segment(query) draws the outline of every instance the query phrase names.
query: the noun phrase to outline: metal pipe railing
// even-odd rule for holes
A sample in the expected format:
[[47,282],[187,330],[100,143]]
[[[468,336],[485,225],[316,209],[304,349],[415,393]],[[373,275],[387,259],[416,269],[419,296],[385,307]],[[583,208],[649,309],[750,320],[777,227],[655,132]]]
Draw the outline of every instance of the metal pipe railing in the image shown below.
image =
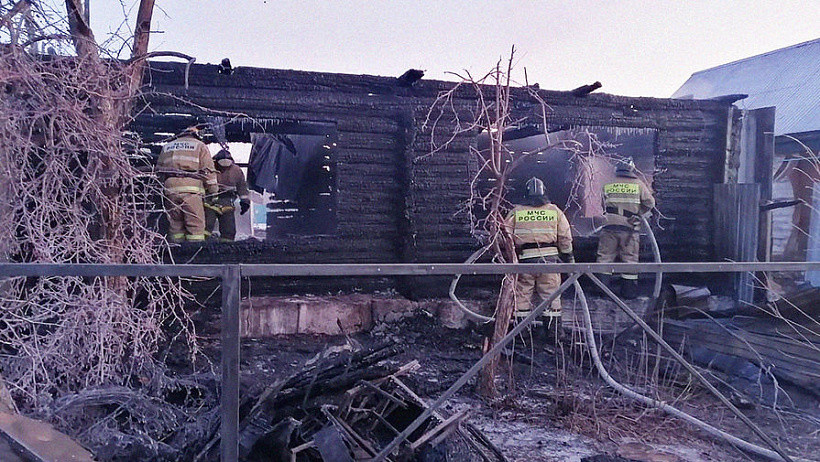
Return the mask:
[[[221,457],[223,461],[235,461],[238,457],[240,333],[239,314],[241,279],[247,277],[429,276],[440,275],[497,275],[517,273],[537,274],[542,273],[574,274],[573,280],[581,274],[598,273],[712,273],[765,271],[770,272],[820,270],[820,262],[677,262],[671,263],[574,263],[522,264],[460,264],[452,263],[430,264],[399,263],[379,264],[242,264],[207,265],[193,264],[178,265],[170,264],[61,264],[39,263],[0,263],[0,279],[18,277],[53,277],[66,276],[99,277],[119,276],[134,277],[217,277],[221,279],[222,293],[222,389]],[[521,323],[517,328],[523,329],[526,323]],[[383,456],[390,452],[386,447]],[[493,352],[501,351],[500,345]],[[537,315],[536,309],[530,317]]]
[[468,264],[460,263],[314,264],[161,264],[157,265],[137,264],[60,264],[38,263],[0,263],[0,277],[59,276],[83,276],[87,277],[126,276],[134,277],[185,276],[221,277],[226,266],[238,266],[241,277],[381,276],[425,276],[462,274],[467,275],[497,275],[517,273],[537,274],[544,273],[656,273],[660,271],[667,273],[711,273],[734,272],[774,272],[820,270],[820,261],[814,262],[689,262],[645,263],[549,263],[539,264],[523,263],[509,264],[475,263]]

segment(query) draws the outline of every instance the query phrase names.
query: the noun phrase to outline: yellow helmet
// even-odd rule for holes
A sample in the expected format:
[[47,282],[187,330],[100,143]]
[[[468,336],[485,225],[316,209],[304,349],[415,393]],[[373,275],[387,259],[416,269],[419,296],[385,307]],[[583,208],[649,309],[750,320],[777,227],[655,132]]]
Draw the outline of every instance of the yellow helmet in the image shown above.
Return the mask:
[[188,136],[192,136],[199,139],[202,139],[203,133],[202,133],[205,128],[207,128],[208,124],[197,124],[185,128],[177,137]]

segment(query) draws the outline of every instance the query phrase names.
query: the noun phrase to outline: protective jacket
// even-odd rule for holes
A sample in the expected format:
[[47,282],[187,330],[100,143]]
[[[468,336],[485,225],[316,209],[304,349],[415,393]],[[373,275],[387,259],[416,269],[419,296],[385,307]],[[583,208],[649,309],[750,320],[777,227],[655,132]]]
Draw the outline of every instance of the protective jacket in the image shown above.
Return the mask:
[[[192,136],[183,136],[166,144],[163,148],[158,160],[157,165],[161,172],[159,176],[168,192],[178,193],[213,194],[218,192],[216,172],[211,155],[207,147],[203,142]],[[191,173],[199,174],[199,177],[192,177]],[[178,175],[174,173],[174,169],[180,171]]]
[[170,241],[179,242],[183,240],[194,241],[201,241],[205,239],[205,215],[203,197],[204,192],[212,194],[217,192],[217,180],[213,162],[207,147],[203,142],[192,136],[181,136],[165,145],[159,157],[157,166],[158,176],[165,188],[166,204],[169,226],[168,233]]
[[235,164],[231,164],[231,166],[225,169],[218,168],[217,175],[217,181],[219,189],[218,196],[218,202],[221,204],[228,204],[232,205],[237,198],[241,200],[249,200],[249,191],[245,177],[240,167]]
[[614,227],[633,230],[638,230],[640,225],[639,215],[646,213],[655,206],[655,201],[649,188],[640,180],[631,176],[623,175],[617,175],[615,179],[603,186],[603,202],[605,221],[604,227]]
[[572,253],[572,239],[570,225],[564,213],[555,205],[550,203],[540,206],[517,205],[511,210],[506,219],[506,225],[513,236],[519,259],[525,259],[555,256]]

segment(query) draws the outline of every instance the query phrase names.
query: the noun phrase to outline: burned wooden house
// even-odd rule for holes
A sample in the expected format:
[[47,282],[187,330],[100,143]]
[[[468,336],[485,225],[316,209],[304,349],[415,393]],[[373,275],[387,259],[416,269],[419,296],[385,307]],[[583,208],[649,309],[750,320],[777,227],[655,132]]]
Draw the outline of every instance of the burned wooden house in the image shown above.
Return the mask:
[[[238,67],[231,73],[220,73],[217,66],[153,62],[150,67],[144,104],[132,127],[146,143],[158,142],[192,122],[220,118],[226,141],[274,146],[265,153],[281,152],[282,138],[295,137],[310,149],[285,151],[292,164],[276,181],[289,193],[269,210],[267,240],[233,243],[234,252],[214,254],[204,251],[196,252],[196,262],[295,263],[462,262],[477,246],[468,214],[459,213],[471,196],[476,167],[468,148],[480,142],[480,133],[462,135],[441,152],[429,156],[432,135],[424,122],[436,97],[453,83],[423,80],[410,84],[397,78]],[[661,217],[657,235],[664,261],[699,261],[715,259],[713,199],[713,185],[724,183],[734,143],[731,102],[626,97],[594,93],[580,98],[568,92],[536,90],[549,107],[545,123],[551,132],[586,127],[623,155],[633,155],[642,171],[650,174]],[[517,136],[506,137],[512,141],[526,143],[528,126],[543,126],[540,105],[527,88],[516,88],[513,93],[515,118],[524,120]],[[579,203],[573,213],[579,261],[592,261],[595,238],[591,233],[595,206]],[[538,171],[560,199],[563,186],[579,175],[566,160],[545,158],[526,167]],[[457,93],[454,102],[467,112],[476,105],[475,93],[465,89]],[[453,121],[439,120],[439,128]]]

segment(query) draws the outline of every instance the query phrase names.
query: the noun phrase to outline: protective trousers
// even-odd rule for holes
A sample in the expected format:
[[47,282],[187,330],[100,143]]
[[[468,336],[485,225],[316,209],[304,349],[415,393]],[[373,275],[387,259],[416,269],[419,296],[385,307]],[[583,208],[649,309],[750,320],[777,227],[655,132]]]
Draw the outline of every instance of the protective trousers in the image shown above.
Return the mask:
[[195,193],[182,193],[170,191],[166,191],[169,226],[169,239],[173,242],[180,242],[184,240],[193,241],[203,241],[205,238],[205,215],[203,203],[203,195]]
[[206,234],[209,235],[214,232],[217,221],[219,225],[220,240],[225,241],[234,241],[236,234],[236,230],[235,209],[233,205],[233,200],[226,200],[218,199],[215,208],[220,208],[221,214],[211,208],[205,208],[206,227]]
[[[637,231],[630,230],[626,228],[605,227],[600,234],[597,253],[597,262],[602,263],[613,263],[618,257],[622,263],[637,263],[639,260],[639,235]],[[625,280],[637,281],[637,274],[621,274],[621,278]]]
[[[552,294],[561,285],[561,277],[559,273],[526,274],[522,273],[518,275],[515,290],[515,305],[516,309],[515,316],[521,318],[528,316],[531,312],[533,304],[532,303],[533,293],[536,292],[543,301]],[[553,301],[548,309],[541,315],[545,318],[558,317],[560,320],[561,312],[561,301],[559,296]],[[539,257],[537,258],[520,260],[521,263],[558,263],[558,257]]]

